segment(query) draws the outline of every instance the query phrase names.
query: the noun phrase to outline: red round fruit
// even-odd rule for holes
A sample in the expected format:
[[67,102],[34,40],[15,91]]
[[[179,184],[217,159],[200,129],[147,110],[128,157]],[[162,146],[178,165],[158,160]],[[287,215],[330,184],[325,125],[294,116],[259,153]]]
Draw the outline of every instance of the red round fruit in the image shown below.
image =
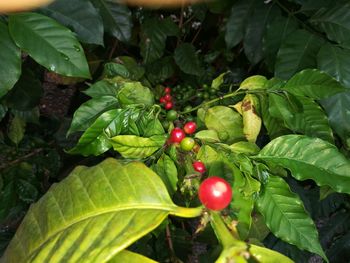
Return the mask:
[[159,102],[162,104],[164,104],[168,101],[163,97],[162,96],[159,100]]
[[176,128],[173,129],[170,133],[170,141],[173,143],[180,143],[186,136],[184,132],[181,128],[176,127]]
[[200,173],[204,173],[206,172],[206,168],[203,162],[200,161],[196,161],[192,163],[194,170]]
[[173,108],[173,103],[170,101],[169,101],[165,103],[164,108],[167,110],[169,110]]
[[172,96],[169,94],[165,94],[163,97],[165,100],[169,102],[172,101]]
[[193,134],[196,130],[197,126],[195,122],[191,121],[189,122],[187,122],[184,126],[184,130],[186,134]]
[[199,188],[198,195],[199,193],[199,198],[202,204],[209,209],[218,211],[223,209],[227,207],[231,201],[232,197],[232,189],[227,181],[219,177],[214,176],[206,179],[202,182]]
[[164,91],[166,94],[170,94],[171,92],[171,88],[170,87],[166,87],[164,90]]

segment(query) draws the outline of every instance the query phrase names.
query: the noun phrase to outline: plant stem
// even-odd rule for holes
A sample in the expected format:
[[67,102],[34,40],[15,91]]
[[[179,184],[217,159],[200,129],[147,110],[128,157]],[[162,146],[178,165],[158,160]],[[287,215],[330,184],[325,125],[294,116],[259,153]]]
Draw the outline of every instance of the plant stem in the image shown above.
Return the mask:
[[169,213],[173,215],[185,218],[192,218],[200,216],[202,214],[203,208],[202,206],[194,208],[176,207],[177,208]]
[[242,242],[238,239],[238,235],[237,232],[233,233],[230,232],[223,221],[219,213],[220,212],[210,211],[211,220],[211,224],[215,233],[217,237],[220,241],[224,249],[235,245]]

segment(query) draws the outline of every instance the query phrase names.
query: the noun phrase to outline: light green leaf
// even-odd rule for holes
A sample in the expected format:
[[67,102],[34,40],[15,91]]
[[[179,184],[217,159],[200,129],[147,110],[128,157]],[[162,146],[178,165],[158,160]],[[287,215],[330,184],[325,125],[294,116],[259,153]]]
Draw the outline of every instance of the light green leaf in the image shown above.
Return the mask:
[[89,1],[81,0],[69,1],[71,0],[57,0],[48,6],[39,10],[42,13],[53,18],[59,22],[63,25],[71,29],[76,33],[79,40],[85,43],[103,45],[103,35],[104,31],[103,24],[101,17],[98,12],[93,5]]
[[257,89],[263,89],[268,81],[265,76],[258,75],[254,75],[247,78],[241,83],[239,88],[242,89],[250,90]]
[[316,62],[316,57],[322,44],[323,44],[323,40],[319,38],[315,35],[304,30],[297,30],[292,34],[288,36],[282,44],[278,52],[275,67],[275,76],[283,79],[287,79],[294,75],[297,72],[303,69],[308,68],[315,68],[317,63]]
[[346,193],[350,193],[350,161],[346,159],[346,157],[341,154],[335,146],[327,142],[317,138],[312,138],[300,135],[284,135],[273,140],[262,149],[258,156],[258,158],[266,161],[289,169],[294,177],[299,180],[313,179],[319,186],[327,185],[338,192]]
[[110,96],[101,96],[103,97],[94,98],[82,104],[76,111],[73,116],[73,119],[70,128],[67,133],[67,135],[77,131],[85,131],[96,119],[100,114],[117,106],[119,101],[114,97]]
[[254,143],[242,141],[235,143],[229,146],[230,149],[235,153],[243,153],[249,155],[253,155],[257,154],[260,150],[260,148]]
[[219,156],[218,157],[218,152],[213,149],[213,148],[209,146],[204,144],[200,149],[197,155],[197,160],[199,160],[203,162],[208,170],[210,170],[211,165],[218,160]]
[[226,72],[223,73],[219,75],[219,76],[212,80],[211,88],[218,90],[223,82],[224,82],[224,76],[228,73]]
[[252,244],[250,244],[249,251],[254,258],[260,263],[293,263],[294,261],[282,254],[274,250]]
[[202,140],[200,141],[209,142],[219,142],[220,140],[218,136],[218,133],[214,130],[201,130],[195,134],[195,138]]
[[9,16],[9,27],[10,33],[15,42],[19,47],[30,55],[34,60],[48,69],[59,74],[67,76],[76,77],[90,78],[89,68],[84,54],[84,50],[71,31],[54,20],[38,13],[19,13]]
[[164,145],[166,138],[164,135],[156,135],[148,138],[140,137],[133,135],[120,135],[112,138],[111,142],[113,146],[114,150],[120,153],[124,158],[139,159],[145,158],[150,156]]
[[17,116],[15,116],[11,121],[9,128],[8,135],[9,139],[14,143],[17,145],[18,145],[23,138],[24,136],[26,123],[19,117]]
[[333,41],[337,42],[343,46],[350,48],[350,22],[348,18],[348,15],[350,11],[350,4],[348,3],[342,5],[336,5],[332,8],[325,8],[321,11],[311,18],[311,22],[317,25],[326,33],[328,38]]
[[19,78],[21,74],[21,53],[20,49],[16,46],[11,37],[8,31],[8,27],[4,23],[0,22],[0,50],[3,52],[0,52],[0,98],[2,97],[12,88]]
[[295,95],[309,97],[315,99],[319,99],[326,98],[341,92],[345,91],[344,87],[336,80],[327,74],[323,72],[316,69],[306,69],[296,74],[283,86],[283,90],[286,90],[291,93]]
[[265,219],[266,224],[275,235],[283,240],[300,248],[317,254],[326,259],[326,257],[318,239],[318,234],[314,223],[310,217],[306,212],[302,202],[297,195],[290,191],[288,184],[281,177],[270,176],[263,192],[259,197],[257,201],[257,205],[258,209]]
[[149,88],[145,87],[139,82],[127,82],[125,83],[124,83],[122,88],[119,90],[118,95],[118,99],[120,103],[123,107],[134,104],[142,104],[146,106],[152,106],[154,103],[154,97],[152,92],[151,92]]
[[107,262],[110,263],[121,263],[119,262],[126,263],[158,263],[155,261],[150,259],[145,257],[145,256],[138,254],[127,250],[123,250],[120,252],[112,258],[112,259]]
[[236,112],[230,108],[225,106],[215,106],[209,109],[208,109],[205,115],[205,124],[208,129],[215,130],[218,134],[220,140],[228,143],[232,143],[243,138],[244,138],[243,131],[243,123],[242,118],[239,113]]
[[128,42],[131,38],[132,24],[131,13],[127,6],[119,4],[114,1],[110,0],[90,0],[97,9],[102,17],[103,22],[106,33],[107,32],[115,37],[119,40],[124,42]]
[[58,184],[53,185],[49,191],[35,204],[31,206],[29,210],[4,254],[2,258],[3,262],[31,262],[35,263],[48,262],[102,262],[106,262],[140,238],[157,227],[170,214],[188,217],[198,216],[201,210],[181,208],[174,205],[171,200],[164,185],[159,177],[142,163],[134,162],[123,165],[114,159],[107,159],[96,166],[89,168],[82,166],[77,167],[69,176]]
[[188,74],[200,76],[203,72],[203,69],[197,56],[195,47],[192,44],[188,43],[183,43],[175,49],[174,56],[175,61],[176,63],[182,71]]
[[[124,111],[120,109],[116,109],[114,110],[110,110],[100,115],[95,121],[83,134],[75,147],[68,151],[68,153],[73,154],[81,154],[84,156],[93,155],[97,156],[105,152],[110,149],[112,145],[109,140],[107,128],[111,125],[118,125],[117,123],[123,121],[124,117]],[[120,126],[119,133],[121,130]],[[111,123],[114,122],[114,124]]]
[[178,175],[177,169],[175,164],[171,158],[167,155],[163,154],[158,160],[156,165],[154,165],[153,170],[159,175],[163,182],[166,186],[169,193],[172,195],[176,192],[177,189]]
[[255,5],[256,0],[251,0],[247,1],[245,0],[241,0],[234,3],[231,10],[230,15],[227,22],[225,34],[225,40],[227,48],[230,49],[237,45],[243,38],[245,32],[245,28],[247,23],[251,17],[251,14]]
[[82,92],[93,98],[96,98],[104,96],[110,96],[115,97],[117,96],[117,92],[120,86],[119,84],[109,79],[103,79],[91,85],[87,90],[86,90]]

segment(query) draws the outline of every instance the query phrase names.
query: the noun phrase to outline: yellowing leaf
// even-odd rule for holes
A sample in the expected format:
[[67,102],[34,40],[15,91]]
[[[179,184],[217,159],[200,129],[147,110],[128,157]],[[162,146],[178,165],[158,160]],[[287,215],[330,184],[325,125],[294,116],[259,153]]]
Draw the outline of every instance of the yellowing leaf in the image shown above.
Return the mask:
[[249,142],[255,142],[260,132],[262,121],[260,117],[258,116],[257,112],[258,104],[258,100],[255,95],[251,94],[247,94],[243,100],[242,105],[243,128],[243,132],[246,138]]

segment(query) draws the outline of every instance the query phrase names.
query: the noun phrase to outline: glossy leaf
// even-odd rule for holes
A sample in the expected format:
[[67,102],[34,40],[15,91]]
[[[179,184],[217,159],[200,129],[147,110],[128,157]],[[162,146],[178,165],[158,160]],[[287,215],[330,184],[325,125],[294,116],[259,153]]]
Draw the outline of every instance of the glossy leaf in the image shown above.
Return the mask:
[[130,74],[126,67],[124,65],[117,63],[111,62],[104,64],[104,68],[103,75],[104,77],[111,78],[119,76],[123,78],[129,79],[130,78]]
[[114,1],[108,0],[90,0],[99,12],[102,18],[104,26],[105,31],[117,38],[119,40],[125,42],[129,41],[131,36],[132,24],[131,13],[127,6],[119,4]]
[[102,19],[98,12],[93,5],[89,1],[81,0],[69,1],[71,0],[57,0],[48,6],[39,10],[44,14],[53,18],[59,22],[63,25],[71,29],[76,33],[79,40],[85,43],[103,45],[103,35],[104,31]]
[[[83,134],[80,138],[76,146],[67,152],[73,154],[81,154],[84,156],[93,155],[97,156],[105,152],[110,149],[112,145],[109,140],[108,133],[108,127],[112,125],[117,126],[118,122],[122,122],[124,118],[124,111],[120,109],[116,109],[114,110],[110,110],[100,115],[96,120]],[[120,133],[121,129],[120,127],[119,131]]]
[[263,37],[263,52],[265,56],[265,60],[268,67],[273,71],[275,64],[278,51],[281,45],[289,35],[296,31],[298,25],[296,21],[292,15],[287,18],[282,16],[279,16],[267,25],[265,33]]
[[145,257],[145,256],[138,254],[127,250],[123,250],[116,255],[110,260],[109,259],[108,263],[121,263],[119,262],[128,263],[158,263],[155,261],[150,259]]
[[314,69],[306,69],[296,74],[284,85],[283,89],[295,95],[309,97],[315,99],[319,99],[326,98],[341,92],[345,91],[344,87],[335,79],[329,75],[321,71]]
[[290,106],[286,97],[284,94],[279,94],[271,93],[268,95],[269,101],[269,108],[268,110],[272,117],[279,119],[285,122],[287,127],[291,126],[291,122],[295,113],[291,106]]
[[67,134],[70,134],[77,131],[85,131],[96,119],[100,114],[117,106],[119,101],[114,97],[110,96],[103,96],[96,98],[92,99],[84,103],[75,111],[72,122]]
[[107,79],[103,79],[92,84],[87,90],[83,91],[85,94],[93,98],[96,98],[104,96],[111,96],[115,97],[117,96],[117,92],[119,88],[119,87],[118,83],[111,81],[113,80]]
[[220,140],[228,143],[232,143],[243,138],[244,137],[243,132],[243,125],[242,118],[239,114],[230,108],[223,106],[215,106],[207,110],[205,117],[205,124],[208,129],[214,130],[218,133]]
[[197,216],[201,212],[177,207],[172,202],[160,178],[152,171],[140,162],[133,162],[123,165],[114,159],[108,159],[98,165],[90,168],[79,166],[65,179],[51,188],[36,204],[31,207],[7,249],[2,259],[5,262],[87,262],[106,262],[141,237],[157,227],[166,217],[169,213],[187,216]]
[[133,135],[120,135],[112,138],[111,142],[113,146],[114,150],[120,153],[124,158],[139,159],[145,158],[150,156],[164,145],[166,138],[164,135],[156,135],[148,138],[140,137]]
[[268,182],[265,186],[265,189],[259,197],[257,204],[258,209],[265,219],[267,225],[276,236],[287,242],[295,245],[302,249],[315,253],[326,259],[326,257],[320,244],[318,238],[318,234],[315,226],[312,220],[306,212],[301,200],[297,195],[290,191],[288,184],[281,177],[270,176]]
[[254,0],[244,1],[246,0],[241,0],[236,2],[232,7],[226,26],[225,37],[226,46],[230,49],[237,45],[243,38],[247,21],[250,19],[256,1]]
[[350,11],[350,4],[347,4],[341,5],[336,5],[332,8],[328,9],[324,9],[311,18],[311,22],[317,24],[326,34],[329,39],[349,48],[350,46],[350,23],[348,18],[348,14]]
[[128,82],[124,83],[122,88],[119,90],[118,94],[118,98],[120,105],[124,107],[129,105],[136,104],[142,104],[146,106],[152,106],[154,103],[154,98],[153,94],[150,90],[149,88],[145,87],[139,82]]
[[48,69],[56,73],[67,76],[75,77],[90,78],[89,68],[85,57],[83,49],[72,32],[68,29],[49,17],[36,13],[17,13],[19,14],[14,14],[9,17],[9,27],[10,33],[15,42],[19,47],[30,55],[34,60]]
[[254,258],[260,263],[292,263],[295,262],[286,256],[274,250],[259,246],[252,244],[251,243],[249,250],[249,251]]
[[350,193],[350,161],[346,159],[346,157],[341,154],[335,146],[327,142],[317,138],[312,138],[300,135],[285,135],[273,140],[262,149],[258,156],[258,158],[266,161],[289,169],[294,177],[299,180],[313,179],[320,187],[326,185],[338,192],[346,193]]
[[316,68],[316,57],[322,44],[323,44],[323,40],[305,30],[297,30],[292,34],[288,36],[282,44],[278,52],[275,67],[275,76],[283,79],[287,79],[294,75],[297,71],[307,68]]
[[168,155],[164,154],[158,159],[158,160],[156,165],[154,165],[153,170],[159,175],[163,182],[166,186],[169,193],[172,195],[176,192],[177,188],[178,176],[178,174],[176,166],[174,162]]
[[256,1],[256,4],[249,20],[247,21],[243,44],[245,53],[249,61],[254,65],[258,63],[263,57],[263,47],[262,42],[264,33],[266,29],[266,26],[270,23],[272,19],[279,15],[280,9],[275,6],[274,2],[267,3],[260,1]]
[[257,89],[263,89],[265,86],[267,82],[267,80],[265,76],[259,75],[254,75],[247,78],[241,83],[239,88],[242,89],[250,90]]
[[17,116],[15,116],[11,121],[9,128],[8,135],[9,139],[14,143],[17,145],[20,143],[24,136],[26,123],[19,117]]
[[0,98],[4,96],[15,84],[19,78],[21,74],[21,54],[20,49],[16,46],[11,37],[9,33],[8,28],[4,23],[0,22],[0,36],[1,34],[0,43],[0,50],[4,51],[0,53]]
[[203,70],[200,64],[200,62],[196,53],[195,47],[192,44],[188,43],[184,43],[179,46],[175,49],[174,56],[175,61],[182,71],[188,74],[200,76],[203,72]]

